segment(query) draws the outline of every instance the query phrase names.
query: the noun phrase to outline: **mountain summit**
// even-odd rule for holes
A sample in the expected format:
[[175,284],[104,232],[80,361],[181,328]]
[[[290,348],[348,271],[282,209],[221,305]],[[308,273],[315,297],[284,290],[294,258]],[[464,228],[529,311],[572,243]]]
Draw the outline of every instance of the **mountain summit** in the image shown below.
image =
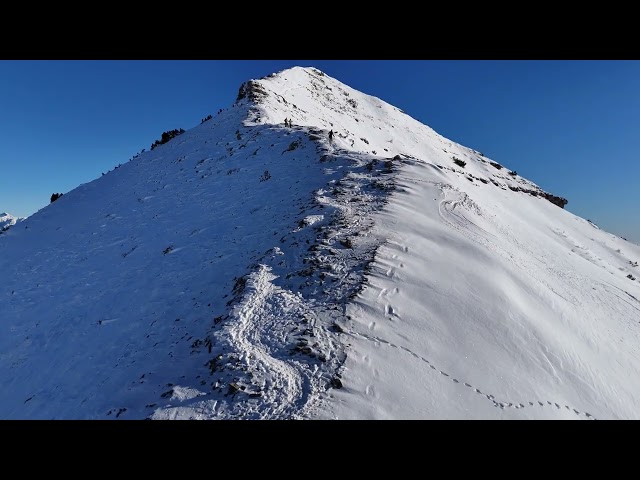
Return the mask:
[[638,268],[640,248],[563,209],[566,199],[546,191],[477,151],[450,141],[391,105],[353,89],[314,68],[297,67],[242,84],[234,105],[92,182],[78,186],[1,236],[0,367],[0,419],[375,419],[425,418],[550,419],[638,418],[640,287]]

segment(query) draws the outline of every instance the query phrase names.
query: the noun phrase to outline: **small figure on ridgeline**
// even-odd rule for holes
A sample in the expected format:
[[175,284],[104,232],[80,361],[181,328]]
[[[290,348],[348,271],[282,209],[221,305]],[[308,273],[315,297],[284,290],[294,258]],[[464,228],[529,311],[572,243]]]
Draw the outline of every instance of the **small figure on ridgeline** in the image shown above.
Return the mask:
[[288,120],[286,117],[284,121],[285,127],[286,127],[290,126],[288,124]]
[[329,140],[332,141],[333,139],[333,132],[334,131],[330,130],[329,135]]

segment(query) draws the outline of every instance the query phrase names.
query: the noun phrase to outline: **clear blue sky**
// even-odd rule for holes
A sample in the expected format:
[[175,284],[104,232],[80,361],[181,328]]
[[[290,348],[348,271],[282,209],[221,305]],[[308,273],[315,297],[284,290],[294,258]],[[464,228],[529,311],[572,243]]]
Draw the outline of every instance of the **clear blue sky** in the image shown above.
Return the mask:
[[613,233],[640,243],[640,170],[638,155],[640,147],[640,61],[400,61],[228,60],[178,61],[4,61],[0,61],[0,211],[26,217],[49,203],[51,193],[68,191],[97,177],[151,145],[165,130],[196,127],[202,118],[234,103],[241,82],[297,65],[314,66],[351,87],[391,103],[444,136],[480,151],[549,191],[570,200],[566,208]]

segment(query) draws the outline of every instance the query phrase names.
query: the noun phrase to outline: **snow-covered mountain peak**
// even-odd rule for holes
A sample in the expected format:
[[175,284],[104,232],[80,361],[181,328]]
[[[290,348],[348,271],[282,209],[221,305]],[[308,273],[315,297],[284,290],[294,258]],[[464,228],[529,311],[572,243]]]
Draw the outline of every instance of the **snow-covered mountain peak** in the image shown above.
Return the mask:
[[[408,116],[397,108],[377,98],[358,91],[315,68],[294,67],[268,76],[258,80],[251,80],[243,84],[240,88],[236,105],[249,104],[253,103],[259,112],[254,119],[257,123],[283,124],[285,118],[290,119],[293,125],[316,128],[326,133],[333,130],[337,144],[358,151],[369,152],[376,151],[380,156],[404,153],[419,153],[412,150],[417,143],[415,134],[424,140],[425,135],[429,137],[440,137],[433,130]],[[399,131],[393,131],[397,126],[403,126]]]
[[0,366],[0,419],[74,418],[125,419],[423,418],[638,418],[640,316],[639,248],[562,209],[564,199],[544,193],[536,185],[476,151],[450,141],[393,106],[358,91],[313,68],[298,67],[242,84],[236,104],[91,182],[79,186],[2,235],[0,262]]
[[4,212],[0,214],[0,231],[6,230],[10,227],[25,219],[20,217],[14,217],[8,213]]
[[480,153],[443,137],[427,126],[379,98],[360,92],[313,67],[293,67],[257,80],[251,80],[241,85],[235,107],[249,107],[246,125],[266,124],[281,125],[288,119],[294,126],[310,128],[314,134],[326,138],[329,132],[333,131],[333,143],[335,147],[371,155],[382,159],[395,157],[438,160],[436,164],[442,169],[455,170],[466,175],[470,181],[491,182],[500,188],[546,198],[562,208],[568,202],[564,198],[544,192],[539,186]]

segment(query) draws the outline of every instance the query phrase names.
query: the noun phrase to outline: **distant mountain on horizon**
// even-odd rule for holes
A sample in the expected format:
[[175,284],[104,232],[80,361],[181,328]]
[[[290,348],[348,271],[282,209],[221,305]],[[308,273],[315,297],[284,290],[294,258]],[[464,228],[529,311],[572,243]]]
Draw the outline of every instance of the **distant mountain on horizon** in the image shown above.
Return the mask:
[[241,84],[235,104],[91,182],[77,186],[0,237],[0,329],[1,419],[639,419],[640,248],[563,209],[568,200],[545,190],[500,163],[448,139],[380,99],[358,91],[312,67],[296,67]]
[[0,232],[6,231],[10,227],[25,219],[20,217],[14,217],[8,213],[4,212],[0,214]]

